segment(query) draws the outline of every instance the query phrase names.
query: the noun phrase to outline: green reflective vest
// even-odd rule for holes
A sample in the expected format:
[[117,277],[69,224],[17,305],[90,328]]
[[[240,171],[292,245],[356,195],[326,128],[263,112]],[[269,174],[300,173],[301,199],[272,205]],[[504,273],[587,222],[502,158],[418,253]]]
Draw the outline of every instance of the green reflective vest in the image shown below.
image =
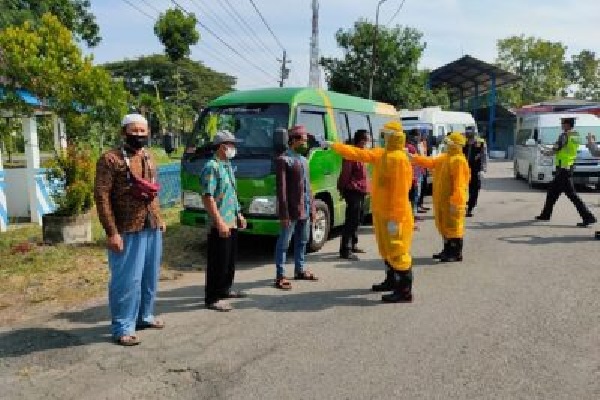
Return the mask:
[[566,144],[557,152],[555,156],[556,162],[557,167],[564,168],[570,168],[574,163],[577,156],[577,152],[579,148],[580,142],[580,137],[577,131],[572,131],[567,133],[568,138]]

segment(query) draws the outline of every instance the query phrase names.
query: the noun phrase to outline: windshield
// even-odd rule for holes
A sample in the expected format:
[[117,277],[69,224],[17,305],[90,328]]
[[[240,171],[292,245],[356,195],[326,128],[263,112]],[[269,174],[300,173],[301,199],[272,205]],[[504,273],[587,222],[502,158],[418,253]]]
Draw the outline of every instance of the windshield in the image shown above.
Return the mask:
[[[549,145],[556,143],[561,132],[561,127],[547,127],[540,129],[540,135],[539,140],[541,144]],[[600,126],[595,126],[591,127],[587,126],[578,126],[574,129],[580,134],[581,144],[585,144],[587,135],[590,133],[596,137],[597,139],[600,138]]]
[[280,128],[287,129],[289,117],[289,106],[285,104],[246,104],[232,106],[207,108],[203,111],[198,121],[195,131],[196,144],[200,146],[210,144],[217,131],[226,129],[233,133],[241,142],[237,144],[237,158],[257,156],[270,156],[274,155],[273,137],[275,129]]

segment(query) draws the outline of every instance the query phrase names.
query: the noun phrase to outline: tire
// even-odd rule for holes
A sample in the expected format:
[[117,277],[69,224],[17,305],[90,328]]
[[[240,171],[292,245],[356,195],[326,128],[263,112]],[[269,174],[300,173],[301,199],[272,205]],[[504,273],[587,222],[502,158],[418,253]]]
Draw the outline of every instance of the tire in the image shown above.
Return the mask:
[[315,206],[316,210],[315,215],[315,220],[312,227],[308,246],[309,252],[317,252],[322,248],[328,239],[331,228],[330,210],[327,204],[321,200],[315,200]]
[[514,177],[516,180],[520,180],[521,178],[520,173],[519,175],[518,165],[517,161],[515,161],[513,167]]

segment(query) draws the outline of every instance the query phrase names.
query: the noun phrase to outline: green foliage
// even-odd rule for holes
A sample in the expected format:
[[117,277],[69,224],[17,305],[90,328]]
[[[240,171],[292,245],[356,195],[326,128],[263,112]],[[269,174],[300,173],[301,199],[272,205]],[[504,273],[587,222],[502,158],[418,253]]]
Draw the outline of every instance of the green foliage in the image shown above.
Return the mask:
[[161,13],[154,27],[154,32],[161,42],[165,47],[165,52],[171,61],[176,62],[188,57],[190,53],[190,46],[196,44],[201,37],[196,29],[197,20],[194,14],[185,15],[180,9],[168,9],[165,13]]
[[74,34],[77,39],[83,41],[90,47],[96,46],[101,40],[99,33],[99,29],[94,16],[90,11],[91,4],[89,0],[0,0],[0,29],[13,25],[20,25],[27,21],[33,21],[34,25],[41,23],[42,17],[45,13],[50,13],[56,16],[61,23]]
[[[437,104],[445,106],[449,103],[445,90],[432,92],[426,88],[426,72],[418,70],[418,64],[426,46],[422,39],[422,33],[414,28],[397,26],[393,28],[379,26],[377,35],[376,52],[376,67],[374,71],[373,99],[389,103],[401,108],[414,108]],[[365,20],[358,20],[350,30],[339,29],[336,34],[336,40],[344,55],[343,59],[325,57],[321,59],[321,64],[324,68],[330,89],[338,92],[368,98],[369,84],[372,68],[371,62],[375,32],[375,25]]]
[[216,72],[199,62],[187,59],[183,59],[175,63],[163,55],[151,55],[132,60],[127,60],[106,64],[102,66],[109,71],[114,78],[120,79],[132,95],[137,106],[157,114],[162,127],[168,126],[172,127],[181,125],[181,120],[191,121],[198,110],[204,107],[208,101],[232,90],[235,83],[235,78],[223,73]]
[[571,61],[566,63],[566,71],[569,81],[577,86],[575,96],[580,99],[600,101],[600,58],[597,57],[595,52],[588,50],[583,50],[578,54],[573,55]]
[[532,103],[539,102],[566,94],[565,90],[568,84],[564,62],[566,46],[559,42],[553,42],[533,37],[522,36],[513,36],[497,41],[498,55],[497,61],[499,66],[520,76],[522,81],[510,88],[501,90],[500,95],[503,102],[514,107]]
[[[126,107],[128,95],[121,82],[113,82],[109,72],[92,64],[92,58],[83,56],[81,50],[74,41],[71,33],[54,15],[46,13],[37,25],[27,21],[20,26],[12,26],[0,31],[0,49],[3,61],[0,65],[0,74],[4,79],[6,96],[0,100],[0,107],[11,110],[16,114],[29,114],[32,110],[14,93],[17,88],[25,88],[45,102],[44,106],[67,120],[67,132],[72,137],[85,137],[88,131],[76,129],[95,123],[100,123],[107,129],[111,129],[117,124]],[[69,124],[75,120],[87,120],[87,125],[83,124]]]
[[87,212],[93,207],[93,199],[95,172],[95,162],[98,156],[85,145],[69,145],[64,152],[57,154],[56,158],[51,162],[47,171],[47,179],[51,182],[60,182],[61,190],[53,190],[52,197],[57,206],[56,214],[70,216],[79,215]]

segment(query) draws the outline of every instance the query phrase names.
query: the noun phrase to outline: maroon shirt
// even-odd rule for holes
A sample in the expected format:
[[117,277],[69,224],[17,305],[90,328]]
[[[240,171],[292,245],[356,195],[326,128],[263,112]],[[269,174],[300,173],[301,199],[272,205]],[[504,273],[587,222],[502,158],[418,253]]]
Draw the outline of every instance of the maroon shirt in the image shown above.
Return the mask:
[[365,164],[361,162],[347,160],[343,160],[342,170],[338,179],[338,190],[341,192],[348,190],[354,191],[365,194],[369,192],[367,169]]

